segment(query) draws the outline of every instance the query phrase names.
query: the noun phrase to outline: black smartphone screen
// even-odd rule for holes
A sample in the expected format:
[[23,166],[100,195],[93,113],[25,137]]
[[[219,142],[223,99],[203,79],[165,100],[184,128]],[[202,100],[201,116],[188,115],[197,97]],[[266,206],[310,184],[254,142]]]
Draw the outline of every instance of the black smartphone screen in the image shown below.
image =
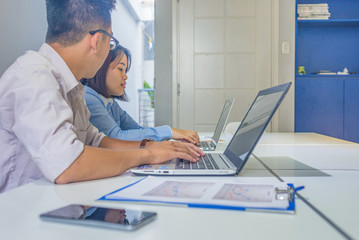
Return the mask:
[[44,220],[84,225],[91,226],[106,227],[114,229],[125,230],[134,230],[155,219],[157,215],[155,212],[151,212],[134,210],[122,208],[107,208],[94,206],[74,205],[69,205],[64,207],[47,212],[40,215],[40,218]]

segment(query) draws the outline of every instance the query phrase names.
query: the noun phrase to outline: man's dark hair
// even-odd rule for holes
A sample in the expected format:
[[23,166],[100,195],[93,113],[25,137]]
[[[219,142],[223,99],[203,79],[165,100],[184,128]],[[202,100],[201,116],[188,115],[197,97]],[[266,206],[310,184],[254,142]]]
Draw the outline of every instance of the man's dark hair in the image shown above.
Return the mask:
[[108,92],[106,86],[106,75],[109,67],[111,63],[117,59],[121,59],[125,54],[127,58],[127,64],[126,73],[128,72],[131,66],[132,59],[130,50],[120,45],[118,45],[116,49],[110,51],[105,61],[94,77],[90,79],[82,79],[81,81],[83,85],[87,85],[93,89],[98,93],[107,98],[113,97],[118,99],[122,101],[128,101],[128,98],[125,92],[120,96],[111,96]]
[[57,42],[64,46],[70,46],[82,40],[90,31],[99,29],[106,30],[110,27],[111,21],[111,12],[115,6],[116,0],[46,0],[47,17],[48,27],[46,38],[46,42],[51,44],[52,43]]

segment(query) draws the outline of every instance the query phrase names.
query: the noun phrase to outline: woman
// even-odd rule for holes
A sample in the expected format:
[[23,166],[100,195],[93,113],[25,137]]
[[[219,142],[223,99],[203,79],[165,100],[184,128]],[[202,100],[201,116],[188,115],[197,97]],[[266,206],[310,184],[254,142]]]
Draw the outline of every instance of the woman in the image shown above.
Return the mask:
[[120,45],[115,49],[110,52],[103,65],[96,74],[94,78],[81,80],[86,89],[85,99],[87,106],[91,113],[90,122],[102,132],[110,137],[125,140],[140,140],[148,138],[156,141],[160,141],[171,138],[177,140],[187,141],[197,145],[199,144],[199,138],[197,132],[193,131],[176,129],[168,126],[162,126],[151,128],[143,128],[124,111],[115,100],[116,99],[127,101],[127,97],[125,92],[127,76],[127,73],[131,65],[131,55],[129,50]]

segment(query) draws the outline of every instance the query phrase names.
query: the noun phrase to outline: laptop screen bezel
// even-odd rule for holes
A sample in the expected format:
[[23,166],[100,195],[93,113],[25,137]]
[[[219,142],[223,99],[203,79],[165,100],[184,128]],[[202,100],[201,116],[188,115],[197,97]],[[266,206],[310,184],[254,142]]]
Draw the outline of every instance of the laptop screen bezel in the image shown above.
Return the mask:
[[[284,84],[270,88],[262,90],[258,93],[251,106],[247,112],[241,123],[234,134],[230,142],[224,152],[224,154],[237,168],[237,174],[241,171],[245,164],[248,160],[260,139],[270,122],[287,93],[291,85],[291,82]],[[237,155],[230,150],[231,145],[237,133],[241,128],[244,121],[247,117],[255,103],[258,98],[258,97],[274,93],[276,93],[277,92],[283,92],[281,96],[276,105],[272,111],[263,128],[254,143],[251,147],[248,153],[244,159],[244,160],[240,159]]]
[[[212,143],[213,141],[215,145],[217,145],[220,138],[222,132],[229,117],[233,104],[235,99],[233,98],[234,99],[230,99],[226,100],[222,110],[222,112],[221,114],[215,130],[212,139]],[[230,104],[228,112],[221,129],[220,130],[220,126],[222,115],[223,115],[226,108],[226,106],[229,101],[229,105]],[[217,131],[221,131],[220,132],[218,135],[218,139],[215,139],[215,138]]]

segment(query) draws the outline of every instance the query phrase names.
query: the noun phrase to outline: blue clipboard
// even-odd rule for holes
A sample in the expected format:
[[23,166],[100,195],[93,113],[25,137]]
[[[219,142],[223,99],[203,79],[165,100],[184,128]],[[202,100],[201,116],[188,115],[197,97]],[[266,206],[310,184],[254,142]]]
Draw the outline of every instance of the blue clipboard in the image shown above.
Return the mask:
[[252,211],[261,212],[283,213],[285,214],[295,214],[295,192],[300,190],[305,187],[300,187],[296,188],[291,184],[287,184],[287,188],[275,189],[276,198],[279,200],[288,201],[288,207],[284,208],[259,207],[245,207],[226,205],[211,204],[205,203],[206,204],[198,203],[178,202],[170,201],[172,202],[164,201],[150,200],[127,198],[115,198],[110,196],[113,194],[122,191],[137,184],[147,178],[143,178],[135,182],[117,190],[105,195],[97,200],[112,201],[116,201],[137,203],[158,204],[174,206],[181,206],[193,208],[221,209],[226,210]]

